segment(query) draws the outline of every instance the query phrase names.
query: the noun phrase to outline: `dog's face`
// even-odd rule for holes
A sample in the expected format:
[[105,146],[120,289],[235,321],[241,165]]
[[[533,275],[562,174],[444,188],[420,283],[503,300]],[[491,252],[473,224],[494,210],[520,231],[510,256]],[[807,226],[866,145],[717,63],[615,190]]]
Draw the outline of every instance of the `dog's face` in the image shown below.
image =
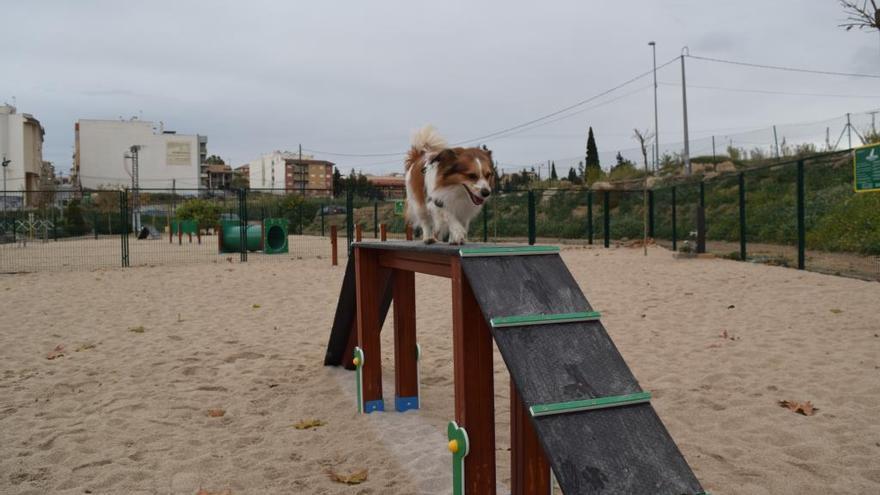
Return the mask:
[[447,148],[438,153],[430,162],[437,164],[437,188],[448,187],[463,187],[474,206],[481,206],[491,194],[495,179],[491,151],[484,148]]

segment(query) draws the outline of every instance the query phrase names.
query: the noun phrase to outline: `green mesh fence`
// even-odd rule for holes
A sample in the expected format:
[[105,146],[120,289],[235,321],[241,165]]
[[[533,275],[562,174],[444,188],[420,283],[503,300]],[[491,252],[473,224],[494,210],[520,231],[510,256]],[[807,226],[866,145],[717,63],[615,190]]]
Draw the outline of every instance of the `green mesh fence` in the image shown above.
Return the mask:
[[796,166],[793,162],[781,165],[746,171],[744,175],[745,179],[747,259],[754,261],[783,266],[797,267],[796,170]]
[[852,162],[849,154],[809,160],[804,163],[806,269],[816,271],[880,281],[880,192],[855,193],[853,189]]

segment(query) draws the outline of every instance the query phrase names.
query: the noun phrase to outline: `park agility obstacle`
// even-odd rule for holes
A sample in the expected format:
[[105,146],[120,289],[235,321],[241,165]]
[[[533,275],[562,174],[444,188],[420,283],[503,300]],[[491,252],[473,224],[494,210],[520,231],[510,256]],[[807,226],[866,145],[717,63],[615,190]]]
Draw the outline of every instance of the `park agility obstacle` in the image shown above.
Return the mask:
[[692,495],[705,493],[650,403],[650,393],[642,390],[602,325],[599,313],[593,310],[554,247],[482,245],[463,247],[440,244],[427,246],[419,242],[367,242],[353,244],[354,256],[349,258],[324,364],[357,369],[358,411],[365,413],[384,410],[381,363],[380,332],[392,300],[394,304],[394,351],[396,410],[418,409],[418,355],[415,322],[415,272],[451,278],[452,292],[455,417],[448,427],[448,449],[452,453],[454,494],[472,495],[496,493],[493,362],[493,338],[510,373],[512,494],[550,494],[552,470],[564,494],[611,494]]
[[237,220],[222,220],[217,230],[218,234],[218,249],[220,254],[241,252],[244,244],[249,252],[261,251],[265,254],[279,254],[288,252],[288,231],[286,219],[268,218],[261,222],[246,225],[244,235],[242,235],[242,224]]

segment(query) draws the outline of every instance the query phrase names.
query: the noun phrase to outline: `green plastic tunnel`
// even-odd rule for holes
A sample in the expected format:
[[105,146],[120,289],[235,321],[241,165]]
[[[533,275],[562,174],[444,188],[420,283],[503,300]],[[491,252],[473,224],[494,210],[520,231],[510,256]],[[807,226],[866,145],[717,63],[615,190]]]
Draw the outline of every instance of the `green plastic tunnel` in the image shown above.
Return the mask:
[[[263,229],[260,224],[246,226],[246,246],[247,250],[252,252],[262,250],[268,254],[287,252],[287,235],[286,230],[281,222],[269,220],[265,226],[265,233],[266,247],[261,246],[262,242]],[[222,252],[240,252],[241,225],[223,225]]]

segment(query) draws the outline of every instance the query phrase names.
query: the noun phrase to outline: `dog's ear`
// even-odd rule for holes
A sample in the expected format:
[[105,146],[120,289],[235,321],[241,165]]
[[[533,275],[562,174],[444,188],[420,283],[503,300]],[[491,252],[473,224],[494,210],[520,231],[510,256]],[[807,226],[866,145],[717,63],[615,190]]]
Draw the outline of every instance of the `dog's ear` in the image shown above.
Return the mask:
[[491,160],[492,158],[492,151],[489,149],[488,149],[486,145],[482,145],[482,150],[488,155]]
[[430,163],[447,164],[451,164],[455,160],[456,156],[456,151],[450,148],[446,148],[441,151],[431,159]]

